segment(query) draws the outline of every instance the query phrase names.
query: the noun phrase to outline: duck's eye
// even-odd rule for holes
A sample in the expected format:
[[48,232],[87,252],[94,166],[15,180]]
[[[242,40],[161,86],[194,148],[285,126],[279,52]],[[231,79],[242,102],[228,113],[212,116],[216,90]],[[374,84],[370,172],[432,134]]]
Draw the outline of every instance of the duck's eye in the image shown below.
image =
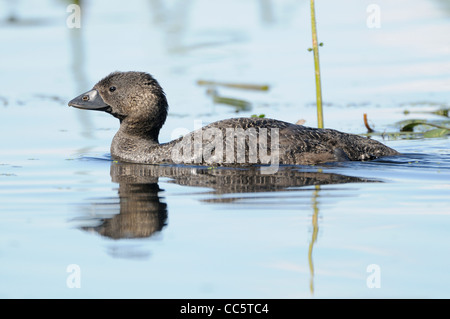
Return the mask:
[[116,87],[115,86],[111,86],[109,89],[110,92],[114,92],[116,89]]

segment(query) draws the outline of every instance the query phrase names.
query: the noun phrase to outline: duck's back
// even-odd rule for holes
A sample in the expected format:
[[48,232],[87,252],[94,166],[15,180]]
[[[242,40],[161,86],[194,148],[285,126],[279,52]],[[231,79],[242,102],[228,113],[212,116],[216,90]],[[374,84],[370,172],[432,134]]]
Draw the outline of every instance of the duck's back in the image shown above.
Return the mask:
[[[336,161],[351,160],[367,160],[389,155],[397,155],[396,151],[374,140],[356,135],[344,133],[330,129],[317,129],[272,119],[258,118],[233,118],[212,123],[177,140],[170,143],[170,147],[183,148],[183,156],[178,157],[186,162],[204,164],[265,164],[263,158],[277,153],[277,161],[281,164],[312,164]],[[187,155],[186,150],[192,154],[192,158]],[[269,161],[274,159],[273,155]]]

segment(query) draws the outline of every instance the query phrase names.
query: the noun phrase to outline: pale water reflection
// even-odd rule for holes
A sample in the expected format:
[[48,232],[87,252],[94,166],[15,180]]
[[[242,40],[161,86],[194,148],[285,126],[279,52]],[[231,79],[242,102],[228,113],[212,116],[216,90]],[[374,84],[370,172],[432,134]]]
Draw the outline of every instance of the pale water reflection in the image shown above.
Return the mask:
[[[167,223],[168,207],[159,194],[162,191],[158,183],[159,178],[170,178],[166,182],[178,184],[178,185],[210,189],[212,190],[199,192],[207,197],[200,202],[211,203],[231,203],[242,200],[241,193],[265,193],[264,197],[269,197],[271,192],[291,191],[302,192],[302,187],[316,185],[316,190],[313,194],[314,210],[316,215],[317,205],[316,200],[319,190],[318,185],[377,182],[373,179],[354,177],[331,173],[323,173],[320,169],[313,171],[307,167],[282,167],[277,173],[269,175],[261,173],[259,167],[241,169],[229,168],[147,165],[113,162],[111,164],[111,182],[119,184],[117,198],[112,197],[98,198],[85,210],[89,212],[86,219],[80,218],[75,219],[81,229],[98,233],[103,236],[115,239],[149,237],[156,232],[162,230]],[[191,189],[192,190],[184,195],[195,194],[195,189]],[[279,208],[283,210],[283,203],[279,203]],[[223,197],[224,193],[232,196]]]
[[[162,230],[167,224],[169,209],[160,194],[163,190],[158,185],[159,178],[170,178],[166,182],[173,183],[184,186],[197,187],[207,189],[199,193],[206,195],[207,199],[200,200],[206,203],[225,203],[232,204],[236,201],[242,200],[241,193],[264,193],[264,197],[269,197],[271,192],[298,192],[288,196],[302,197],[303,187],[308,186],[315,186],[311,198],[312,222],[312,237],[309,244],[308,257],[310,276],[310,293],[314,294],[314,285],[313,246],[317,239],[319,224],[318,220],[319,212],[318,199],[321,185],[381,182],[374,179],[355,177],[332,173],[324,173],[320,168],[316,169],[306,166],[282,166],[278,172],[270,175],[262,174],[259,167],[241,168],[223,168],[163,165],[147,165],[124,163],[112,161],[110,170],[112,182],[119,184],[117,198],[112,197],[98,198],[90,204],[86,214],[74,219],[79,228],[85,231],[94,232],[106,237],[117,240],[149,237]],[[140,258],[149,257],[150,253],[144,253],[130,245],[123,249],[116,247],[107,251],[112,256],[126,258]],[[283,209],[284,202],[278,202],[279,209]],[[185,195],[196,193],[194,189]],[[223,197],[224,193],[232,196]],[[273,196],[280,199],[284,196]],[[252,199],[257,201],[258,197]]]

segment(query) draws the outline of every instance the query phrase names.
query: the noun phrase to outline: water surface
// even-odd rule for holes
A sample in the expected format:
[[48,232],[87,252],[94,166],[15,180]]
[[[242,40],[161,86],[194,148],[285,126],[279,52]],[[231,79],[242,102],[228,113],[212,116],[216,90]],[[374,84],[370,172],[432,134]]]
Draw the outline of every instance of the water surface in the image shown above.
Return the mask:
[[[67,107],[67,101],[92,87],[100,78],[115,70],[141,70],[151,72],[165,88],[171,110],[159,140],[168,141],[182,129],[193,130],[197,120],[205,124],[224,118],[257,114],[292,122],[303,118],[308,126],[316,126],[312,55],[306,50],[310,45],[308,2],[279,1],[175,2],[158,8],[158,2],[140,1],[124,8],[120,2],[103,1],[85,4],[81,29],[67,29],[66,3],[47,2],[40,4],[19,3],[16,8],[3,10],[0,38],[2,45],[0,107],[3,119],[0,131],[0,296],[4,298],[413,298],[449,298],[450,154],[448,138],[395,140],[377,138],[403,155],[366,162],[335,163],[313,166],[284,166],[275,175],[261,175],[258,169],[239,169],[175,166],[135,165],[111,161],[108,148],[119,122],[102,112],[86,112]],[[381,11],[381,28],[366,27],[368,1],[345,1],[345,5],[330,0],[317,3],[319,38],[326,44],[321,50],[326,126],[353,133],[366,133],[362,118],[365,112],[377,132],[392,131],[396,121],[414,118],[441,119],[438,115],[423,112],[447,106],[450,75],[448,65],[448,12],[445,1],[416,0],[405,2],[378,1]],[[251,110],[236,112],[235,107],[213,103],[205,88],[196,84],[199,79],[270,85],[266,93],[217,87],[218,95],[251,101]],[[78,267],[80,288],[70,288],[71,265]],[[378,270],[378,282],[370,281],[373,269]],[[18,17],[12,22],[6,20],[11,11]]]

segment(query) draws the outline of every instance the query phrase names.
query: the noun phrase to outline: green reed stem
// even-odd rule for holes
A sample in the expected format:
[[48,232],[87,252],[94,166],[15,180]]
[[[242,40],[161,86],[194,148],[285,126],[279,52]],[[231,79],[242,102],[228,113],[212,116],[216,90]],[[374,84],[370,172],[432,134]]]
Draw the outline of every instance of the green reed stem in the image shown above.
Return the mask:
[[317,112],[318,128],[324,128],[323,120],[322,99],[322,95],[320,75],[319,54],[319,46],[317,38],[317,32],[315,14],[315,4],[314,0],[310,0],[311,8],[311,14],[312,36],[313,48],[315,73],[316,90]]

